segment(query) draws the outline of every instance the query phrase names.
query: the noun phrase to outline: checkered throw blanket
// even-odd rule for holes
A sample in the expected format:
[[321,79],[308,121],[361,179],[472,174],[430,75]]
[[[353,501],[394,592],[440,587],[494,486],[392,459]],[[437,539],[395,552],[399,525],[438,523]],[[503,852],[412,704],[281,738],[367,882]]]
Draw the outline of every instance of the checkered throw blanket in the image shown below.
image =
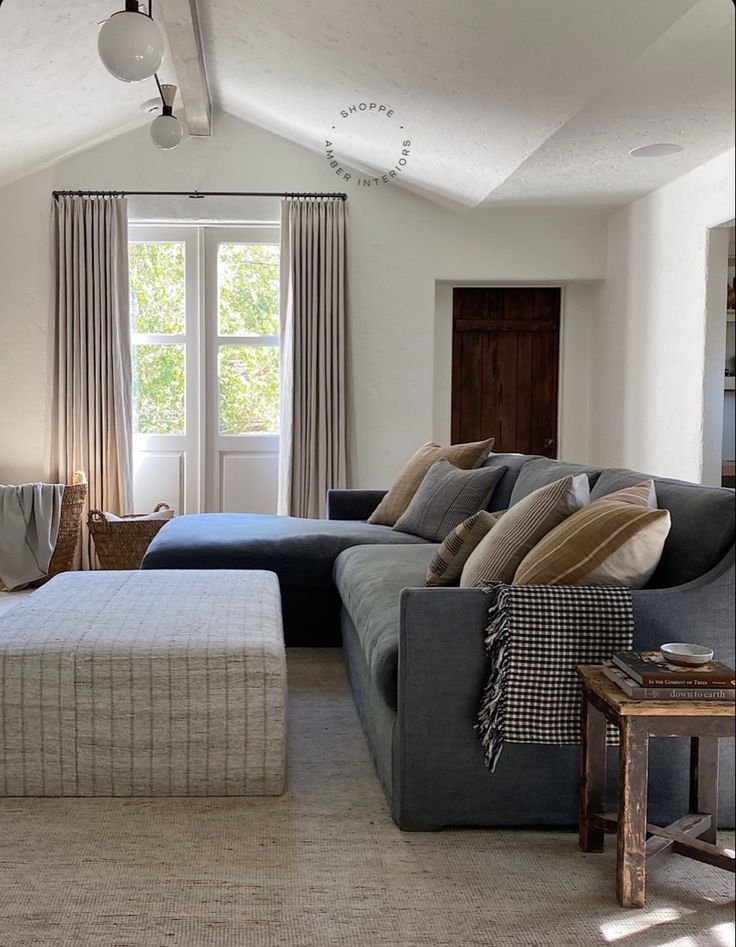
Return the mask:
[[[567,586],[512,586],[497,583],[484,587],[491,598],[486,646],[492,664],[490,677],[483,694],[477,728],[486,753],[486,764],[494,771],[504,743],[576,744],[580,739],[581,687],[575,670],[579,664],[597,664],[610,659],[613,652],[631,649],[633,641],[633,612],[629,590],[618,588]],[[614,733],[609,733],[609,741],[613,742]]]

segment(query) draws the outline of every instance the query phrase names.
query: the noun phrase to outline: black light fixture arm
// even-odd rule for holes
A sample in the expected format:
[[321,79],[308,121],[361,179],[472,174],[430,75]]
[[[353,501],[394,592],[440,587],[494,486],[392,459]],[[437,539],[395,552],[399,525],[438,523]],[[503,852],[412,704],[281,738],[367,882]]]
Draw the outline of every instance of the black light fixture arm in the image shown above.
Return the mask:
[[[162,102],[162,106],[165,110],[166,104],[164,97],[162,86],[157,73],[154,73],[154,78],[157,86],[158,92]],[[164,110],[163,114],[167,114]],[[169,110],[170,115],[171,110]]]

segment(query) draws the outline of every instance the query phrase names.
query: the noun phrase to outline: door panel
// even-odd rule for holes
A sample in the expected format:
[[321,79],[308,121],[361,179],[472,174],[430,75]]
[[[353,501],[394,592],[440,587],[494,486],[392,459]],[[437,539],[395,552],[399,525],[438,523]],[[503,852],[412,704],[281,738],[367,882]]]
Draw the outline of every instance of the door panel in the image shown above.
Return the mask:
[[[205,454],[206,483],[205,509],[212,512],[275,513],[277,508],[279,437],[279,401],[268,394],[279,381],[278,297],[268,307],[252,306],[253,286],[249,280],[235,282],[227,277],[237,271],[237,262],[259,249],[268,248],[266,256],[257,262],[260,273],[271,272],[272,281],[278,286],[279,228],[266,226],[238,231],[231,228],[208,228],[205,234],[205,306],[208,313],[205,328],[207,395]],[[231,259],[226,269],[222,267],[223,249]]]
[[134,459],[134,509],[139,512],[152,512],[158,503],[164,502],[177,512],[187,511],[185,491],[186,452],[173,449],[153,450],[150,446],[145,450],[136,451]]
[[198,463],[198,444],[201,433],[199,402],[200,378],[197,353],[199,282],[198,266],[199,240],[196,228],[142,224],[129,227],[129,243],[131,250],[131,309],[135,403],[134,438],[133,512],[150,513],[158,502],[167,502],[178,514],[198,512],[200,508],[200,481]]
[[131,255],[131,304],[135,405],[134,468],[134,510],[148,513],[160,500],[168,503],[179,513],[221,511],[271,513],[277,512],[280,393],[279,388],[279,228],[275,225],[228,227],[140,224],[129,228]]
[[277,507],[279,461],[277,452],[267,450],[260,453],[252,449],[246,452],[229,453],[223,450],[220,454],[220,508],[222,512],[239,512],[245,510],[255,513],[273,513]]
[[496,436],[495,451],[541,454],[550,457],[557,457],[559,360],[560,288],[455,288],[453,299],[452,441],[457,443]]

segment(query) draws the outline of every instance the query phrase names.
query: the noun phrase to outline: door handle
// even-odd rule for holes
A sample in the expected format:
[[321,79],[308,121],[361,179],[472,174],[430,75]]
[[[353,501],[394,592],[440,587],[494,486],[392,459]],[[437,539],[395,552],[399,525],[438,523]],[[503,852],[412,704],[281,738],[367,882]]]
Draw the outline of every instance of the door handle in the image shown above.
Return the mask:
[[552,438],[548,438],[544,440],[544,447],[547,448],[551,448],[556,446],[556,439]]

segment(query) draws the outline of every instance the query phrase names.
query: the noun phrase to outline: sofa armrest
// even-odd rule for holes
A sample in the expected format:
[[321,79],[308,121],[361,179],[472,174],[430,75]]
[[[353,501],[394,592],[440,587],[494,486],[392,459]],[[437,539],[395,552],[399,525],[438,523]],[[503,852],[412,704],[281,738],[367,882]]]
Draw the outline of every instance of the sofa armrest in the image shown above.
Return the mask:
[[398,707],[394,738],[394,778],[392,800],[394,820],[404,829],[438,828],[435,812],[455,810],[465,776],[461,769],[469,759],[483,772],[483,750],[474,729],[480,697],[488,677],[490,664],[485,652],[485,630],[488,623],[489,596],[479,589],[437,588],[411,588],[402,590],[400,601],[398,688]]
[[367,520],[374,511],[388,491],[384,490],[356,489],[330,489],[327,494],[327,520]]
[[672,588],[639,590],[632,592],[634,619],[634,647],[641,650],[656,650],[661,644],[671,641],[684,641],[708,646],[714,650],[717,659],[733,666],[734,661],[734,623],[736,619],[736,605],[734,596],[735,572],[735,553],[733,547],[723,560],[707,574],[687,584]]
[[[487,824],[479,799],[491,800],[504,772],[513,781],[505,767],[513,768],[515,758],[507,747],[497,773],[491,778],[484,764],[482,747],[474,727],[482,693],[491,667],[484,648],[490,600],[481,589],[411,588],[402,590],[400,601],[399,649],[397,717],[393,737],[392,815],[401,829],[435,829],[447,824]],[[706,644],[714,649],[719,660],[734,664],[734,550],[709,573],[693,582],[673,589],[633,591],[634,647],[653,651],[665,642],[678,640]],[[546,754],[553,769],[560,747],[536,747],[539,768],[543,769]],[[566,771],[572,783],[559,792],[573,795],[577,778],[576,755],[572,753]],[[731,771],[723,758],[725,775]]]

